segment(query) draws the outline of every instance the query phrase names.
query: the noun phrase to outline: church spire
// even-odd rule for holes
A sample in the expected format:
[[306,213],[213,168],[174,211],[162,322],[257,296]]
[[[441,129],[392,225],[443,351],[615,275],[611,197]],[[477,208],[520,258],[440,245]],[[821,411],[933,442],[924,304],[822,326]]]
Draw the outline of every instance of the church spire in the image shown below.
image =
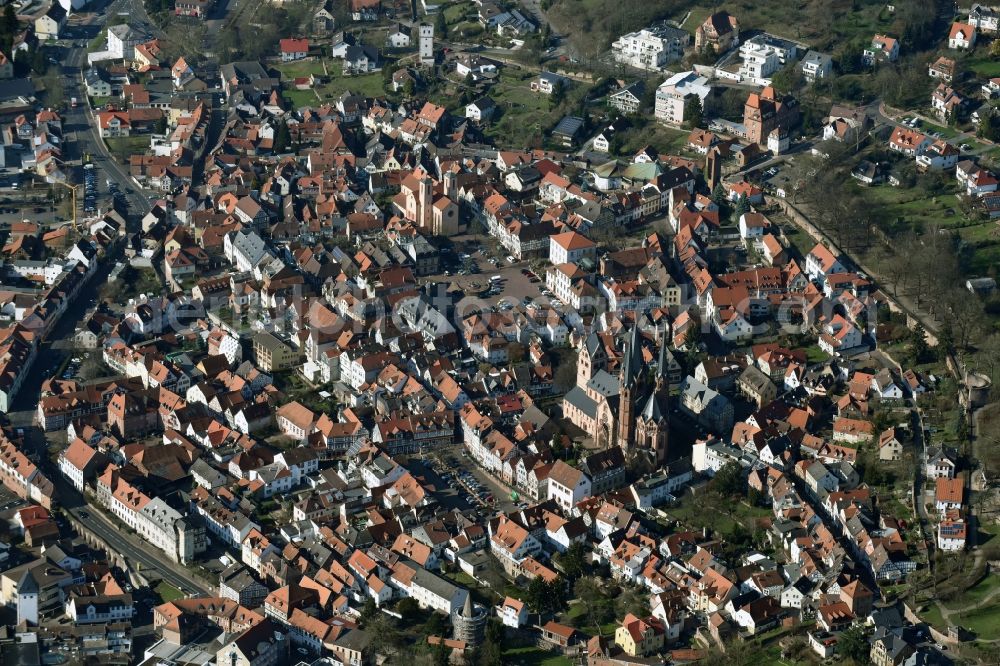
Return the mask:
[[658,362],[655,389],[657,393],[662,393],[667,375],[667,326],[664,324],[660,338],[660,345],[658,357]]
[[642,371],[642,362],[641,347],[638,322],[636,322],[631,331],[629,339],[625,343],[624,355],[622,373],[622,384],[625,386],[635,386]]

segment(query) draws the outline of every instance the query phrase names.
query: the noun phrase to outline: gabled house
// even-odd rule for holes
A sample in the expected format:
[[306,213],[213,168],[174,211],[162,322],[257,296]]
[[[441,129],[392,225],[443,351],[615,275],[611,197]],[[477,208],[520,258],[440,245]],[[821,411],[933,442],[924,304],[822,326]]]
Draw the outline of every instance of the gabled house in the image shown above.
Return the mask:
[[876,34],[868,47],[864,49],[863,56],[864,63],[869,66],[882,62],[894,62],[898,60],[900,51],[899,46],[899,42],[894,38],[880,34]]
[[310,43],[308,39],[300,39],[287,38],[279,40],[279,53],[282,61],[286,62],[298,60],[306,58],[309,52]]
[[975,46],[977,34],[975,27],[967,23],[958,22],[954,22],[951,26],[949,33],[948,44],[950,49],[963,50],[970,50]]

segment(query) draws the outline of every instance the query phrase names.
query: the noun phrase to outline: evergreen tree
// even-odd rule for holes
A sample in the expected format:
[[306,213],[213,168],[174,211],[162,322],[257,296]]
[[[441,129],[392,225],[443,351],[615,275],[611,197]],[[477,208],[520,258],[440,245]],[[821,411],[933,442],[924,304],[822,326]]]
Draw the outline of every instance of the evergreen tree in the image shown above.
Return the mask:
[[869,656],[869,643],[862,629],[858,626],[853,626],[841,634],[838,640],[837,647],[838,651],[844,656],[860,664],[867,663]]
[[525,595],[525,599],[531,611],[537,613],[541,613],[546,610],[547,602],[547,598],[549,591],[548,586],[541,577],[536,576],[530,582]]
[[291,138],[290,131],[286,122],[282,120],[275,130],[273,145],[274,152],[279,154],[287,151],[291,143]]
[[718,471],[712,480],[711,484],[711,488],[722,495],[731,497],[743,495],[746,488],[746,483],[743,474],[742,466],[735,462],[729,462]]
[[701,99],[699,95],[695,94],[690,96],[685,102],[684,111],[684,116],[686,124],[691,128],[697,128],[702,126],[703,120],[703,109]]
[[923,326],[918,324],[916,328],[912,331],[908,347],[909,355],[912,363],[921,363],[926,357],[929,349],[926,337],[926,331]]
[[734,210],[734,217],[737,219],[750,210],[750,205],[746,194],[741,194],[737,200]]
[[564,573],[570,580],[574,580],[583,575],[585,568],[585,546],[580,542],[573,542],[567,550],[559,558],[558,562]]
[[726,203],[727,199],[727,194],[721,183],[716,185],[711,194],[711,198],[714,203],[721,206]]
[[955,348],[955,342],[954,331],[949,320],[945,320],[940,330],[938,337],[938,348],[941,355],[950,354],[954,352]]
[[42,49],[33,46],[30,50],[31,71],[35,74],[40,75],[44,75],[48,68],[48,62]]
[[561,79],[555,83],[553,87],[552,92],[550,95],[550,110],[558,108],[565,99],[566,93],[566,87]]
[[440,9],[436,15],[434,27],[435,36],[443,40],[447,37],[448,32],[448,28],[443,9]]

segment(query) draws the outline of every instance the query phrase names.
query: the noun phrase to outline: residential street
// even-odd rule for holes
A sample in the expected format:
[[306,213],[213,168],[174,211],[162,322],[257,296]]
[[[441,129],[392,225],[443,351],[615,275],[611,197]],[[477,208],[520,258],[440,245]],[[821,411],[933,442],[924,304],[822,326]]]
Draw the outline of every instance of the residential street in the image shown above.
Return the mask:
[[[212,588],[180,565],[167,560],[162,553],[108,519],[96,508],[87,506],[82,496],[64,480],[49,458],[48,440],[32,423],[43,382],[52,375],[73,352],[73,335],[89,309],[96,304],[99,292],[120,254],[110,256],[72,302],[39,350],[31,372],[25,380],[8,415],[11,424],[26,430],[25,437],[34,444],[34,457],[57,486],[60,505],[84,527],[124,557],[147,579],[160,579],[188,593],[213,593]],[[82,103],[65,111],[64,120],[69,139],[66,146],[66,161],[77,166],[74,180],[82,182],[82,163],[87,156],[99,171],[99,183],[106,179],[116,183],[128,200],[128,230],[135,230],[141,217],[151,210],[148,192],[138,187],[124,168],[113,159],[98,134],[81,78],[87,62],[86,47],[72,47],[62,67],[65,78],[66,97],[77,97]],[[139,0],[119,0],[108,8],[106,15],[113,21],[123,11],[142,20],[146,15]],[[98,14],[92,14],[89,23],[75,25],[75,33],[93,38],[104,27]]]

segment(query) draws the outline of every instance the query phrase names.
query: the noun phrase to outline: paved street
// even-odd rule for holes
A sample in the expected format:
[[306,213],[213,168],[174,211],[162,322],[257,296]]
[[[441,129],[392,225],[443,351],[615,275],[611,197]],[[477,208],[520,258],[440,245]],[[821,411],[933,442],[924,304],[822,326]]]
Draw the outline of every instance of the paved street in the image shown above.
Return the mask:
[[139,537],[124,530],[94,508],[86,505],[83,497],[58,474],[52,474],[57,487],[61,506],[96,536],[117,552],[127,558],[129,564],[147,579],[159,579],[187,593],[214,594],[214,589],[193,575],[182,565],[169,561],[163,553],[142,542]]
[[[68,162],[81,165],[87,155],[99,170],[97,182],[102,183],[107,179],[117,184],[124,194],[129,205],[130,219],[134,228],[139,219],[152,209],[148,197],[154,193],[141,189],[129,176],[126,168],[114,160],[99,136],[93,114],[86,101],[87,96],[82,77],[87,67],[87,49],[81,45],[67,49],[62,68],[66,98],[76,97],[80,102],[76,108],[69,108],[64,113],[64,127],[67,132],[66,158]],[[114,23],[120,17],[145,26],[155,34],[159,32],[149,22],[141,0],[117,0],[109,5],[103,15],[108,22]],[[85,16],[85,20],[72,26],[71,35],[79,35],[89,40],[107,28],[101,14],[93,13]],[[78,172],[72,180],[82,183],[82,174]]]
[[[7,415],[12,425],[25,429],[26,440],[34,445],[33,457],[56,485],[61,506],[95,535],[124,557],[147,578],[160,579],[187,593],[213,593],[212,587],[196,577],[181,565],[168,561],[162,553],[102,515],[96,508],[87,506],[82,496],[63,479],[49,458],[48,439],[32,423],[42,384],[73,352],[72,337],[88,309],[96,304],[98,292],[105,283],[111,268],[119,257],[113,256],[81,290],[40,348],[33,367]],[[113,159],[97,133],[92,113],[86,102],[86,92],[81,76],[86,67],[86,48],[76,46],[67,49],[62,67],[66,97],[76,97],[81,101],[77,108],[68,108],[63,115],[67,139],[65,155],[68,162],[80,169],[86,156],[99,169],[98,182],[109,180],[116,183],[128,200],[128,229],[136,230],[140,218],[151,210],[150,193],[138,187],[124,168]],[[119,0],[110,5],[106,13],[109,20],[115,21],[121,11],[141,23],[146,17],[140,0]],[[74,39],[92,39],[104,26],[99,14],[95,13],[71,27]],[[82,183],[82,173],[77,172],[72,180]]]

